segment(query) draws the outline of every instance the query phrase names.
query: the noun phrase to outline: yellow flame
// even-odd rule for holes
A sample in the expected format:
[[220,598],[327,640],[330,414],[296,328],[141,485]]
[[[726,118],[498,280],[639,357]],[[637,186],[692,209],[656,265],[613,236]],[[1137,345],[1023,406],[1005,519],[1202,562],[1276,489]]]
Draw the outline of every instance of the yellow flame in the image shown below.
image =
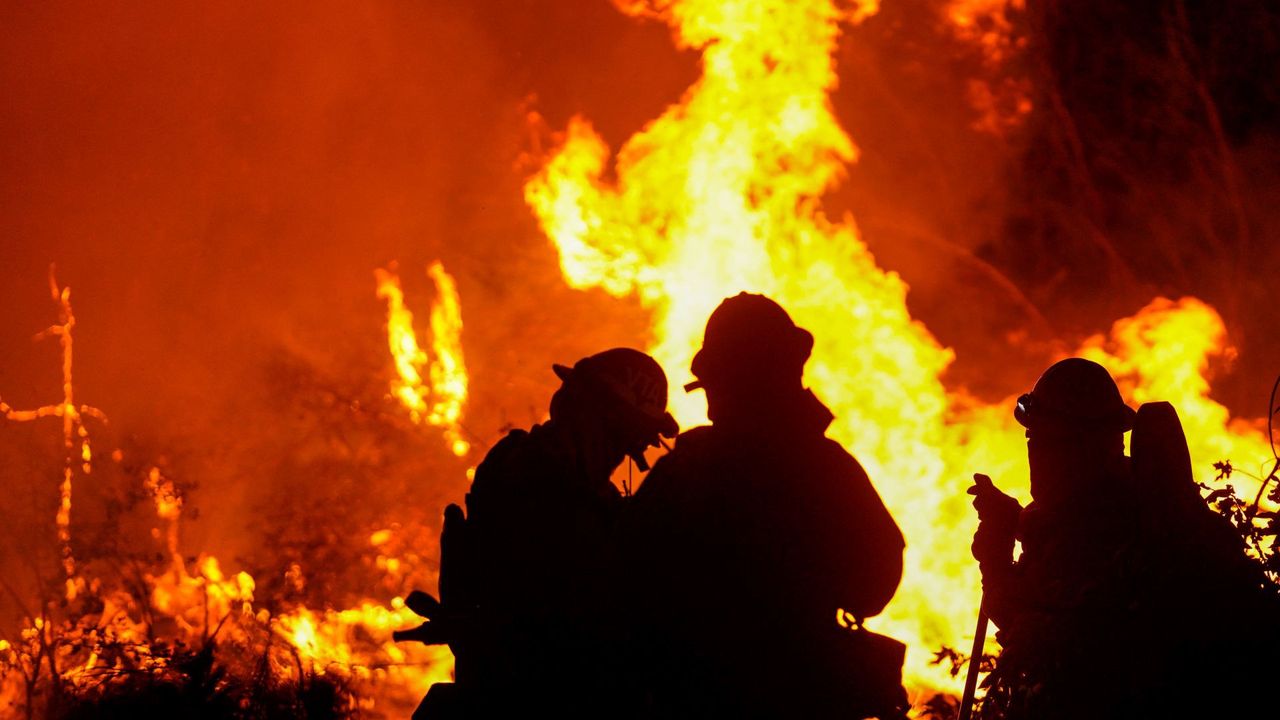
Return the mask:
[[393,393],[410,412],[416,423],[428,409],[425,397],[428,391],[424,383],[421,370],[428,362],[427,354],[419,346],[413,326],[413,316],[405,305],[399,278],[392,270],[375,269],[378,297],[386,300],[388,307],[387,329],[389,347],[398,375],[392,382]]
[[461,346],[462,323],[459,297],[454,280],[437,260],[426,269],[435,287],[436,299],[430,310],[431,356],[420,346],[413,324],[413,316],[405,304],[399,278],[392,268],[375,270],[378,297],[386,300],[388,307],[387,329],[389,347],[398,373],[392,384],[392,392],[410,412],[415,423],[425,422],[442,429],[451,452],[460,457],[469,453],[470,445],[463,437],[460,423],[468,392],[468,379]]
[[[1114,323],[1108,338],[1096,336],[1085,341],[1079,355],[1100,362],[1116,377],[1122,392],[1133,405],[1161,399],[1175,404],[1188,438],[1192,458],[1205,483],[1214,477],[1212,462],[1230,458],[1238,468],[1256,475],[1264,474],[1271,452],[1263,422],[1231,418],[1227,408],[1209,397],[1211,362],[1214,358],[1229,362],[1237,351],[1228,343],[1225,325],[1216,310],[1196,298],[1184,298],[1177,301],[1157,297],[1135,316]],[[1247,479],[1236,479],[1237,492],[1251,500],[1257,485]]]
[[469,450],[469,444],[461,436],[460,420],[468,393],[468,377],[463,359],[461,340],[462,324],[460,301],[454,280],[437,260],[428,267],[427,273],[435,285],[437,299],[430,311],[431,345],[434,359],[429,368],[429,375],[434,399],[428,419],[429,423],[444,429],[445,437],[455,455],[464,456]]
[[[833,117],[828,94],[837,82],[832,56],[841,22],[875,11],[870,3],[843,14],[832,0],[671,0],[619,3],[624,11],[661,17],[674,25],[678,43],[702,51],[702,75],[680,101],[626,142],[615,157],[614,180],[606,180],[610,150],[585,118],[572,118],[558,148],[525,187],[526,200],[558,249],[563,277],[574,288],[599,287],[616,296],[634,296],[653,313],[656,338],[650,350],[676,382],[687,373],[707,316],[722,299],[743,290],[768,293],[816,336],[805,380],[838,416],[829,433],[859,457],[903,529],[908,545],[903,585],[875,626],[909,643],[906,683],[916,690],[958,690],[957,679],[927,661],[938,646],[969,647],[981,584],[968,547],[976,521],[964,490],[973,471],[988,472],[1009,490],[1026,496],[1025,441],[1010,414],[1012,401],[989,407],[939,380],[954,356],[906,311],[906,286],[898,276],[877,267],[850,217],[832,221],[821,209],[819,200],[842,176],[858,150]],[[1181,346],[1162,366],[1148,359],[1167,349],[1166,335],[1144,330],[1197,310],[1187,303],[1162,314],[1153,308],[1116,327],[1112,368],[1137,368],[1137,387],[1184,404],[1189,417],[1199,416],[1206,385],[1185,385],[1175,394],[1173,367],[1203,370],[1208,346]],[[672,409],[684,427],[706,421],[702,397],[676,395]],[[1188,423],[1188,430],[1224,437],[1225,410]],[[1253,440],[1222,448],[1261,457]],[[1197,463],[1213,462],[1216,448],[1200,448]]]
[[380,653],[389,659],[397,675],[392,679],[412,695],[424,696],[432,684],[451,680],[453,666],[452,655],[446,647],[411,644],[397,644],[391,641],[391,633],[395,630],[412,626],[422,621],[401,603],[396,607],[388,608],[379,603],[365,602],[351,608],[318,612],[303,608],[281,615],[275,619],[278,634],[289,642],[316,672],[342,672],[368,676],[368,646],[371,638]]
[[163,475],[158,467],[152,467],[149,471],[144,484],[147,489],[152,495],[158,517],[165,520],[173,521],[179,518],[183,505],[183,501],[172,481]]

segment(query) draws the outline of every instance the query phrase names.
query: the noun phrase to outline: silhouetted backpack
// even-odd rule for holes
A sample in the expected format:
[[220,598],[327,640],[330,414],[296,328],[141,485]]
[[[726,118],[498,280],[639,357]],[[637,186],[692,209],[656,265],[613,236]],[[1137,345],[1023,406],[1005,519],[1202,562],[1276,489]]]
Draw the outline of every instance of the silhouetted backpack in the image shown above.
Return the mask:
[[1152,661],[1151,703],[1188,716],[1236,717],[1252,708],[1255,701],[1246,688],[1261,692],[1271,682],[1268,672],[1280,634],[1275,598],[1263,589],[1266,583],[1261,567],[1247,555],[1243,539],[1232,523],[1209,507],[1195,482],[1187,442],[1175,409],[1167,402],[1144,403],[1138,410],[1131,438],[1132,475],[1144,500],[1141,525],[1148,550],[1146,566],[1148,594],[1143,603],[1142,621],[1149,624],[1151,645],[1162,650]]
[[1178,414],[1170,402],[1149,402],[1140,406],[1135,417],[1130,443],[1130,452],[1134,478],[1140,495],[1159,504],[1164,510],[1171,504],[1183,510],[1202,504],[1194,478],[1188,445]]
[[[1194,478],[1188,444],[1176,411],[1169,402],[1144,403],[1137,412],[1130,441],[1132,475],[1141,509],[1140,526],[1144,543],[1148,545],[1148,564],[1154,566],[1164,563],[1167,577],[1153,578],[1170,584],[1162,590],[1171,595],[1240,593],[1261,580],[1260,573],[1246,556],[1243,540],[1230,523],[1207,505]],[[1210,598],[1206,595],[1197,605]]]
[[[1162,401],[1143,404],[1137,411],[1130,441],[1131,468],[1136,492],[1143,509],[1141,519],[1142,530],[1149,540],[1172,543],[1168,551],[1184,550],[1188,555],[1181,557],[1164,552],[1173,561],[1183,563],[1197,560],[1203,564],[1219,566],[1225,563],[1241,570],[1251,568],[1242,539],[1229,522],[1209,507],[1200,494],[1200,485],[1195,481],[1187,440],[1177,413],[1172,404]],[[1249,584],[1262,578],[1255,572]]]

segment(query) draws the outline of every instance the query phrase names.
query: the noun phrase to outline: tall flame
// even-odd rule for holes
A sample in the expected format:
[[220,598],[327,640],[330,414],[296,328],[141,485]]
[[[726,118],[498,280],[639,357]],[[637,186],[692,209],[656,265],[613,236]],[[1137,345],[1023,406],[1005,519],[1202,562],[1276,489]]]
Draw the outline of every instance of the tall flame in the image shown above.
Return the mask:
[[[957,690],[955,678],[927,661],[938,646],[967,647],[978,605],[979,579],[968,549],[975,520],[964,491],[971,471],[988,472],[1012,492],[1026,493],[1024,440],[1006,405],[986,406],[958,390],[948,392],[939,378],[954,358],[906,308],[907,287],[897,275],[878,268],[850,216],[834,221],[821,210],[821,197],[841,179],[858,150],[833,116],[829,96],[837,81],[832,55],[842,21],[860,19],[876,9],[870,2],[842,12],[833,0],[657,0],[616,2],[628,14],[658,16],[674,26],[678,44],[702,51],[702,75],[681,100],[625,143],[616,155],[614,180],[606,179],[610,150],[585,118],[571,119],[560,146],[525,187],[526,200],[558,250],[564,278],[574,288],[599,287],[618,297],[633,295],[654,314],[655,338],[651,351],[672,378],[686,377],[707,317],[719,301],[742,290],[762,292],[778,300],[816,339],[805,380],[838,416],[829,433],[860,458],[909,541],[903,585],[877,626],[910,644],[905,679],[915,690]],[[1204,384],[1176,384],[1187,374],[1200,374],[1224,337],[1212,334],[1206,343],[1170,347],[1169,339],[1184,331],[1173,323],[1222,323],[1202,303],[1159,301],[1132,320],[1117,324],[1109,355],[1098,338],[1086,349],[1133,382],[1125,384],[1131,399],[1172,398],[1188,416],[1188,430],[1233,440],[1193,448],[1201,468],[1221,451],[1258,454],[1264,445],[1256,428],[1239,424],[1225,431],[1225,409],[1206,400]],[[674,413],[685,426],[706,421],[701,397],[675,397]]]
[[413,326],[413,316],[405,304],[399,278],[392,268],[375,270],[378,297],[386,300],[388,307],[387,329],[389,346],[397,371],[397,377],[392,384],[393,393],[409,411],[414,422],[424,422],[442,429],[451,451],[459,457],[467,455],[471,447],[463,437],[460,423],[468,392],[468,378],[463,358],[461,342],[462,324],[460,302],[454,280],[437,260],[426,269],[435,287],[436,301],[429,312],[431,355],[422,349]]

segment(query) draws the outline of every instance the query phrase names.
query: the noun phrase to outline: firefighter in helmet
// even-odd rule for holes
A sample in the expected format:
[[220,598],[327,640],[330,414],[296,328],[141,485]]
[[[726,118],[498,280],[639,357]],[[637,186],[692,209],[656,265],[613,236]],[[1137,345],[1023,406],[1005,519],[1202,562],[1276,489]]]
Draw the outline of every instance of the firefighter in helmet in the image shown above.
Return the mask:
[[556,717],[601,717],[611,713],[608,678],[602,676],[613,652],[608,635],[606,578],[611,577],[609,548],[622,496],[609,478],[627,457],[646,471],[644,451],[677,434],[676,422],[666,410],[667,382],[661,367],[647,354],[628,348],[614,348],[582,359],[570,367],[555,364],[553,370],[563,383],[551,398],[549,420],[528,430],[514,430],[487,452],[466,498],[466,515],[456,505],[448,508],[443,536],[439,607],[422,593],[412,598],[435,620],[423,626],[428,641],[448,642],[456,655],[456,685],[433,689],[415,717],[535,715],[545,711]]
[[[1133,712],[1127,688],[1133,683],[1127,661],[1141,639],[1134,636],[1135,560],[1136,538],[1132,520],[1137,509],[1124,453],[1124,433],[1132,428],[1135,411],[1125,404],[1113,379],[1100,364],[1072,357],[1050,367],[1015,406],[1015,419],[1026,428],[1032,502],[1025,510],[1015,499],[999,491],[987,476],[978,474],[971,490],[980,521],[971,547],[983,577],[984,609],[998,628],[1002,651],[1000,677],[1013,697],[1008,712],[1012,718],[1104,717]],[[1013,562],[1014,545],[1019,539],[1023,545],[1020,560]]]
[[834,417],[801,380],[814,340],[777,303],[762,295],[743,293],[724,300],[707,321],[703,346],[691,363],[695,380],[685,388],[705,390],[711,424],[682,434],[641,485],[628,512],[623,534],[625,567],[632,584],[627,599],[638,629],[636,672],[645,677],[652,717],[848,717],[897,713],[905,700],[900,683],[902,646],[889,638],[840,627],[837,614],[864,619],[880,612],[892,596],[901,577],[903,538],[859,463],[824,433]]
[[[1169,403],[1148,403],[1136,412],[1124,402],[1114,380],[1102,365],[1078,357],[1054,363],[1016,404],[1014,416],[1026,429],[1032,503],[1025,507],[996,488],[988,476],[978,474],[970,491],[980,519],[971,549],[982,570],[985,611],[998,628],[1002,651],[989,692],[1008,719],[1115,718],[1233,715],[1221,701],[1227,696],[1209,680],[1228,676],[1207,671],[1215,667],[1242,671],[1252,650],[1233,642],[1208,615],[1235,612],[1254,619],[1260,627],[1274,623],[1262,619],[1261,575],[1245,557],[1241,539],[1199,499],[1178,417]],[[1133,458],[1125,457],[1124,434],[1132,429]],[[1013,561],[1015,542],[1021,542],[1022,554]]]

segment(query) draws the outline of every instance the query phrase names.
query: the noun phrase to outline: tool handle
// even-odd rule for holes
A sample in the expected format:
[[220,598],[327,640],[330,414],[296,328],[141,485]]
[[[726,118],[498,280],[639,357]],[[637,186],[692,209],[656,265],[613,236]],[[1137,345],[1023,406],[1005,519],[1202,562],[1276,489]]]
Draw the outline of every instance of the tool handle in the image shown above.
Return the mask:
[[970,720],[975,699],[977,681],[985,642],[988,622],[984,607],[980,605],[973,643],[962,701],[958,714],[958,720]]

